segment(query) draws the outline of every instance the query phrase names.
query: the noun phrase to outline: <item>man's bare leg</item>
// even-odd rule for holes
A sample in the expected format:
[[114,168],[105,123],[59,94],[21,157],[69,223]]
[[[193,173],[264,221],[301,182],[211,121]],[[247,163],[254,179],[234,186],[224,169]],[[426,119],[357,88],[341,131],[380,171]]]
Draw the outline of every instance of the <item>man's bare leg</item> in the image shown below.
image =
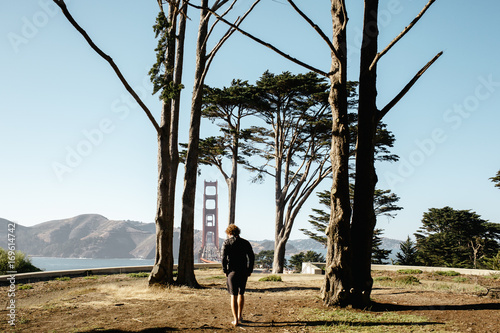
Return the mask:
[[237,313],[238,317],[238,321],[242,321],[242,315],[244,304],[244,295],[238,295],[237,304],[238,302],[238,309]]
[[235,326],[237,326],[239,323],[238,318],[239,320],[239,315],[238,313],[239,307],[238,305],[239,297],[234,295],[231,295],[231,308],[234,319],[235,320],[231,323]]

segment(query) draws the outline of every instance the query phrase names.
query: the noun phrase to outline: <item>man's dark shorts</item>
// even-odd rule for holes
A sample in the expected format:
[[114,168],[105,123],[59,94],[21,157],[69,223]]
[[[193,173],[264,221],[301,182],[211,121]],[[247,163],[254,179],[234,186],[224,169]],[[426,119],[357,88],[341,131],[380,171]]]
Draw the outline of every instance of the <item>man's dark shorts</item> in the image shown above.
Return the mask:
[[248,277],[246,273],[242,273],[236,272],[233,271],[228,274],[227,279],[227,287],[229,294],[236,296],[239,295],[243,295],[245,292],[246,285]]

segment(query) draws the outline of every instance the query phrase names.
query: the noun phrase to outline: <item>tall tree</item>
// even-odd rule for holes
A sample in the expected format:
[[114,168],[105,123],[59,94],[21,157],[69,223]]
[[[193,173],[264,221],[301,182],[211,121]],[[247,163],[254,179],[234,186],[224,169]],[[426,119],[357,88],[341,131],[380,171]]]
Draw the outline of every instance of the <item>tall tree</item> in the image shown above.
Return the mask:
[[396,263],[402,265],[415,265],[418,263],[417,250],[415,242],[412,241],[409,236],[408,236],[406,240],[400,244],[400,250],[396,255],[396,259],[397,257]]
[[[210,137],[200,140],[199,164],[215,166],[220,171],[225,180],[228,187],[228,205],[229,209],[228,224],[235,224],[238,174],[238,164],[249,164],[246,158],[253,155],[255,151],[251,139],[256,128],[243,128],[242,122],[244,118],[255,115],[256,102],[257,100],[255,96],[256,90],[254,86],[250,86],[247,81],[233,80],[230,87],[219,88],[205,87],[204,91],[202,116],[216,122],[223,135]],[[230,166],[225,168],[224,159],[230,160]]]
[[372,245],[371,256],[371,263],[374,264],[380,264],[387,263],[387,261],[392,250],[388,250],[381,248],[382,242],[381,236],[383,232],[382,228],[381,230],[376,228],[373,233]]
[[392,101],[381,110],[377,109],[377,66],[379,59],[412,28],[435,0],[431,0],[410,24],[382,51],[378,53],[378,14],[379,0],[365,0],[363,31],[363,37],[360,60],[359,90],[358,129],[356,148],[356,174],[351,232],[352,236],[352,270],[353,274],[352,303],[354,307],[364,308],[370,304],[370,298],[373,281],[371,277],[371,254],[373,234],[376,222],[376,218],[373,203],[374,193],[377,180],[374,163],[376,129],[379,122],[409,90],[413,85],[427,69],[443,52],[438,53],[430,62],[426,64]]
[[[199,137],[202,109],[202,103],[204,82],[212,61],[217,53],[228,38],[234,33],[235,29],[231,28],[220,38],[211,51],[207,53],[207,43],[219,19],[217,18],[214,23],[210,26],[210,20],[217,11],[227,4],[230,0],[215,0],[209,8],[209,0],[201,0],[201,6],[190,5],[200,10],[200,18],[196,48],[196,59],[194,85],[191,106],[191,118],[189,132],[189,139],[186,157],[184,180],[184,190],[182,196],[181,234],[179,254],[178,273],[177,283],[193,287],[199,286],[194,274],[194,255],[193,251],[194,239],[194,217],[197,173],[198,167],[199,141]],[[253,9],[258,2],[258,0],[245,14],[237,19],[233,26],[238,27],[241,23]],[[223,16],[233,9],[234,2],[224,11]]]
[[415,235],[417,240],[418,256],[422,264],[428,266],[436,266],[459,267],[474,268],[479,258],[483,256],[490,257],[495,256],[500,248],[498,241],[499,231],[498,225],[492,224],[480,218],[478,214],[469,210],[455,210],[450,207],[445,207],[440,209],[432,208],[423,215],[422,226]]
[[329,101],[332,113],[332,139],[330,156],[332,168],[331,209],[329,225],[326,230],[327,240],[327,248],[325,272],[325,279],[321,290],[324,303],[330,306],[334,305],[345,306],[351,303],[350,291],[352,286],[351,255],[351,240],[350,223],[351,213],[349,193],[349,130],[348,107],[347,64],[347,47],[346,28],[348,19],[345,0],[331,0],[331,10],[333,38],[329,44],[331,52],[331,62],[329,78],[331,84],[330,88]]
[[500,188],[500,170],[499,170],[496,175],[495,177],[491,177],[490,179],[494,184],[495,182],[495,187],[496,187]]
[[[53,0],[61,9],[64,15],[73,26],[85,39],[92,49],[108,62],[126,89],[142,108],[156,130],[158,146],[158,187],[157,210],[155,219],[157,236],[155,264],[150,276],[150,284],[158,283],[169,284],[173,282],[173,214],[175,187],[175,178],[177,167],[176,153],[177,147],[177,124],[179,105],[180,91],[182,87],[181,80],[184,32],[186,12],[185,1],[170,1],[166,15],[162,1],[158,1],[160,11],[154,28],[157,37],[160,36],[157,51],[157,62],[150,73],[155,87],[155,93],[161,91],[162,108],[160,125],[158,124],[151,112],[128,83],[111,57],[103,52],[92,40],[88,34],[78,24],[71,15],[63,0]],[[179,30],[177,33],[177,20],[180,15]],[[176,44],[176,34],[178,34],[179,45]]]
[[160,131],[158,137],[158,179],[157,208],[155,220],[156,226],[156,248],[155,263],[149,278],[149,284],[159,283],[166,284],[173,284],[173,267],[174,261],[173,252],[175,192],[179,160],[178,155],[178,126],[180,106],[180,91],[183,87],[181,83],[182,77],[185,31],[187,12],[186,2],[170,2],[166,15],[164,10],[163,1],[158,1],[160,11],[154,28],[157,39],[159,37],[157,49],[157,61],[149,72],[154,86],[153,93],[161,92],[160,97],[162,104]]
[[275,256],[273,266],[273,273],[283,273],[286,246],[296,217],[305,202],[314,190],[330,173],[331,169],[328,162],[331,136],[331,119],[327,99],[328,86],[323,78],[312,72],[305,74],[292,75],[289,71],[276,76],[266,71],[256,84],[263,108],[259,108],[257,114],[269,127],[256,132],[256,137],[262,144],[258,154],[263,160],[262,165],[247,165],[246,168],[257,173],[256,179],[261,179],[266,175],[273,177],[275,184]]

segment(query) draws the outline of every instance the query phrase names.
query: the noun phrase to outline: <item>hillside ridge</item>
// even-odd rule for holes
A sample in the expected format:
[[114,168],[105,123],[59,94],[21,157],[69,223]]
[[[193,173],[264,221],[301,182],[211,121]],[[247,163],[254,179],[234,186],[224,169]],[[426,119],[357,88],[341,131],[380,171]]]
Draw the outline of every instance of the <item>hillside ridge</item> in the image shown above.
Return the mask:
[[[16,242],[16,249],[21,251],[31,256],[70,258],[133,258],[154,259],[156,242],[156,224],[127,220],[110,220],[100,214],[83,214],[74,217],[44,222],[28,227],[17,224],[15,232]],[[310,250],[322,253],[326,251],[323,245],[311,239],[288,240],[286,251],[288,255]],[[254,248],[254,252],[258,253],[263,250],[272,250],[275,242],[271,240],[249,240]],[[7,225],[12,222],[0,217],[0,247],[7,248]],[[195,256],[200,251],[202,234],[201,230],[195,230],[194,250]],[[174,231],[174,258],[178,258],[178,253],[180,237],[180,231],[178,227]],[[387,244],[393,249],[401,241],[388,239]],[[220,237],[219,241],[220,245],[224,239]]]

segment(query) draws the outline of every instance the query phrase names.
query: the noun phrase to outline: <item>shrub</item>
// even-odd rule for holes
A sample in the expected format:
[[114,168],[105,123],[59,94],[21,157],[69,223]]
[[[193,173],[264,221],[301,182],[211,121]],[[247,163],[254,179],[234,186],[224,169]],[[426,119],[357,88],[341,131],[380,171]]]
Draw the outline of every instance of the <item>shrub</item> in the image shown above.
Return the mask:
[[408,276],[399,277],[396,281],[401,284],[408,285],[420,284],[420,283],[419,279],[412,275],[408,275]]
[[270,275],[259,279],[259,281],[267,281],[278,282],[282,282],[282,280],[281,276],[277,275]]
[[458,277],[454,277],[452,280],[455,282],[460,283],[467,282],[468,280],[468,278],[464,277],[456,276]]
[[[26,256],[26,254],[20,251],[8,251],[0,247],[0,275],[5,275],[9,271],[15,271],[18,273],[37,272],[42,270],[33,265],[30,258]],[[13,268],[9,265],[14,260],[14,266]]]
[[398,273],[403,274],[421,274],[423,271],[419,269],[401,269],[397,271]]
[[33,286],[30,284],[23,284],[25,285],[20,285],[18,286],[18,290],[26,290],[33,289]]
[[457,276],[461,274],[455,271],[435,271],[437,272],[433,272],[437,275],[446,276]]
[[67,281],[71,280],[71,278],[67,276],[63,276],[65,277],[59,277],[55,278],[55,280],[60,281]]
[[392,278],[391,278],[387,276],[381,276],[383,277],[378,277],[374,278],[374,281],[392,281]]
[[149,273],[145,272],[141,272],[137,273],[129,273],[128,276],[134,278],[145,278],[149,277]]

